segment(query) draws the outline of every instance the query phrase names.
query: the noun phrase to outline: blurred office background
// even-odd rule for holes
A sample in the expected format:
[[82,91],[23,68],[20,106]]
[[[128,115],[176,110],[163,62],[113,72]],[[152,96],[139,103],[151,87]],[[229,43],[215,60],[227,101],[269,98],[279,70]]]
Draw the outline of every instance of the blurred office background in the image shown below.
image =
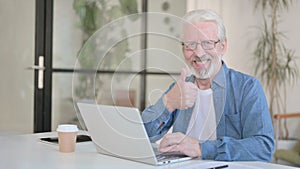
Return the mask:
[[[73,69],[81,68],[76,61],[78,54],[86,38],[80,26],[80,19],[73,6],[74,0],[37,1],[33,0],[0,0],[0,47],[1,81],[0,94],[1,98],[0,123],[0,133],[29,133],[45,131],[54,131],[59,123],[78,123],[77,116],[73,102],[73,97],[79,97],[81,91],[85,90],[84,86],[80,89],[80,79],[75,79],[76,86],[72,86],[73,78]],[[97,78],[104,78],[99,84],[97,99],[102,103],[112,104],[110,95],[114,95],[115,103],[137,107],[141,110],[155,102],[159,97],[178,76],[180,68],[184,66],[181,51],[181,47],[176,38],[160,36],[155,34],[139,35],[128,39],[129,63],[128,71],[134,74],[130,82],[126,82],[127,76],[121,78],[113,93],[109,91],[110,84],[105,84],[105,79],[115,74],[109,71],[117,68],[101,66]],[[137,0],[137,12],[161,12],[180,17],[184,15],[186,11],[201,7],[213,9],[222,15],[227,29],[228,49],[224,59],[228,66],[254,76],[253,52],[255,45],[255,27],[261,23],[262,19],[260,12],[254,12],[254,2],[250,0],[229,0],[225,1],[219,0],[190,0],[186,1],[178,0]],[[294,2],[289,11],[283,14],[280,29],[286,32],[287,38],[285,42],[289,48],[295,49],[295,55],[300,57],[300,52],[297,47],[300,36],[300,24],[297,20],[300,13],[300,3]],[[161,17],[156,20],[152,20],[138,28],[131,29],[143,29],[146,24],[148,31],[153,28],[167,32],[174,37],[178,37],[180,33],[176,24],[172,21],[172,17]],[[298,100],[300,92],[300,84],[298,80],[295,85],[287,86],[287,112],[300,112],[300,105]],[[45,56],[44,61],[46,69],[40,71],[44,72],[44,81],[40,84],[37,77],[39,70],[32,66],[39,64],[39,51]],[[293,137],[300,138],[298,130],[300,126],[299,119],[291,119],[288,123],[290,133]],[[107,6],[119,3],[119,1],[110,1]],[[122,83],[128,85],[124,90]],[[126,96],[130,96],[130,101],[126,100]],[[146,53],[142,52],[145,46]],[[148,71],[142,72],[145,67]],[[101,43],[106,43],[105,38]],[[38,37],[36,31],[40,32]],[[297,64],[300,65],[300,59]],[[41,23],[44,19],[46,22]]]

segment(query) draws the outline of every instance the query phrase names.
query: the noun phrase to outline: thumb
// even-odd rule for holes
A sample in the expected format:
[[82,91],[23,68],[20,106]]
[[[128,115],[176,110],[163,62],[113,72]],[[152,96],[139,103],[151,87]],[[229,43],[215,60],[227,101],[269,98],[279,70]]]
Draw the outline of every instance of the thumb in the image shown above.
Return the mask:
[[187,72],[185,68],[182,68],[180,78],[184,83],[187,75]]

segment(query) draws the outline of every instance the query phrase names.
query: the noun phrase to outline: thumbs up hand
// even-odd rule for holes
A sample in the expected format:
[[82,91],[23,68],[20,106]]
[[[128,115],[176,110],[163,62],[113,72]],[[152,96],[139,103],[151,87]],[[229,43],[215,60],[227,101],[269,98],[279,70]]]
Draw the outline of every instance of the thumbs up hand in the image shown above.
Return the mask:
[[186,70],[183,68],[181,72],[180,78],[177,81],[173,88],[167,93],[165,95],[163,99],[163,101],[167,109],[171,112],[172,112],[176,109],[185,109],[189,108],[193,106],[197,98],[198,88],[194,83],[190,82],[185,82],[185,81],[187,74]]

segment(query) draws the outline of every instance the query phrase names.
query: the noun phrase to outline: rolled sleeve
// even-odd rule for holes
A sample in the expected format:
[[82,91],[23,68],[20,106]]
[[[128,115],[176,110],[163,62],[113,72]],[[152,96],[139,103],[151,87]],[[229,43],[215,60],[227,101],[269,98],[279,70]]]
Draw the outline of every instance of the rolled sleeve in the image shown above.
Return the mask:
[[244,139],[237,139],[229,137],[225,137],[221,139],[213,141],[208,141],[204,142],[201,144],[202,152],[202,159],[207,160],[230,161],[241,161],[239,160],[248,161],[262,161],[269,162],[272,155],[272,146],[267,146],[271,144],[272,140],[273,139],[263,136],[255,136],[257,137],[253,137]]
[[216,141],[206,141],[202,143],[199,144],[201,144],[202,152],[202,159],[205,160],[214,160],[216,158],[218,149],[218,144],[219,146],[220,142],[219,140],[214,140]]
[[164,97],[161,97],[157,102],[156,104],[149,107],[144,110],[142,114],[142,117],[144,124],[146,130],[151,142],[154,142],[160,139],[168,131],[171,126],[171,122],[173,118],[172,116],[172,112],[169,112],[166,108],[164,104],[162,98]]

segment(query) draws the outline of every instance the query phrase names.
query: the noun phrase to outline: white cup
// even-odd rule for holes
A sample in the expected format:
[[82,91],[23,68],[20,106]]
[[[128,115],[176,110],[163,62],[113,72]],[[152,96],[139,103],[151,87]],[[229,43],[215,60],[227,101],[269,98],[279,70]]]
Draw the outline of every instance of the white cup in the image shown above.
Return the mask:
[[61,124],[63,125],[59,125],[57,129],[58,135],[59,147],[59,151],[62,152],[68,153],[69,152],[74,152],[75,150],[76,139],[78,130],[77,125],[67,124]]

